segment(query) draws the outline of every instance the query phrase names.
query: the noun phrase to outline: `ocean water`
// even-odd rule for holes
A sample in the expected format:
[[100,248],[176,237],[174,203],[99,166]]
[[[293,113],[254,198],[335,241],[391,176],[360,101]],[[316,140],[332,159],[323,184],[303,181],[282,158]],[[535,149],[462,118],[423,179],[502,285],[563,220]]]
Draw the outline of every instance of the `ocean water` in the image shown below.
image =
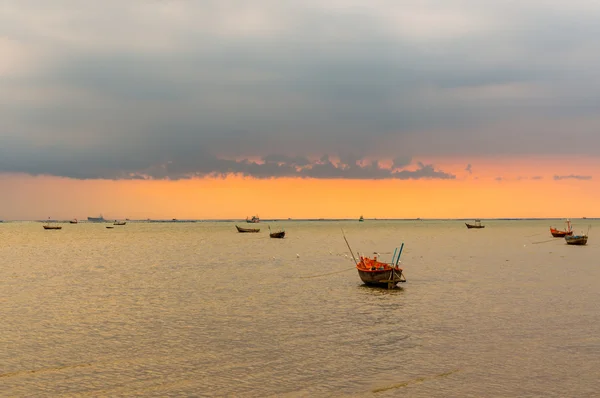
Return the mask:
[[[132,223],[110,230],[102,224],[64,224],[61,231],[44,231],[40,223],[0,223],[0,397],[133,396],[153,397],[212,396],[261,397],[593,397],[600,391],[600,234],[599,221],[573,220],[577,232],[591,224],[589,245],[582,247],[569,246],[549,234],[550,221],[484,221],[485,230],[467,230],[461,221],[370,221],[363,222],[285,222],[269,224],[284,227],[288,235],[283,240],[269,239],[266,222],[258,234],[237,234],[233,223]],[[341,233],[342,227],[353,250],[363,253],[378,252],[385,261],[391,259],[394,248],[405,242],[402,263],[407,282],[394,291],[362,286]]]

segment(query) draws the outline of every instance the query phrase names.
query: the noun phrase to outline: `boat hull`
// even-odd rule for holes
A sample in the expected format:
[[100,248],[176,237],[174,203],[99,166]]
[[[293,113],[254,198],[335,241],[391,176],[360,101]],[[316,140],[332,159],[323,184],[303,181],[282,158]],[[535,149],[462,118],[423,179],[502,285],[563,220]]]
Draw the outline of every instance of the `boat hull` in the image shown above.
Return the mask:
[[573,235],[573,231],[562,231],[554,229],[551,229],[550,231],[553,237],[563,238],[564,237]]
[[257,233],[261,230],[258,228],[242,228],[236,225],[236,228],[239,233]]
[[587,241],[588,237],[586,236],[565,236],[565,240],[568,245],[578,245],[582,246],[587,244]]
[[396,286],[400,282],[405,282],[401,270],[394,270],[394,269],[378,271],[368,271],[357,269],[359,276],[361,280],[364,284],[372,286],[387,287],[392,287]]
[[59,230],[63,228],[60,226],[51,226],[45,225],[42,227],[46,230]]
[[270,233],[270,238],[283,239],[285,236],[285,231],[281,231],[281,232]]
[[356,266],[360,279],[366,284],[372,286],[377,286],[391,288],[395,287],[400,282],[407,282],[402,273],[404,271],[397,266],[393,266],[390,264],[379,262],[376,257],[374,259],[361,256],[359,261]]
[[465,223],[466,227],[469,229],[481,229],[486,227],[483,225],[476,225]]

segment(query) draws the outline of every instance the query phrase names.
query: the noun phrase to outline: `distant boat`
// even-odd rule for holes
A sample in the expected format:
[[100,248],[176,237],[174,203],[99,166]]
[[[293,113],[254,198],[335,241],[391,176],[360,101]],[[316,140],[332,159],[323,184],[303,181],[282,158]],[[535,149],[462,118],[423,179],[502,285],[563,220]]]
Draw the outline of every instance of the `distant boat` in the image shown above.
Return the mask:
[[126,221],[119,221],[115,220],[115,223],[114,221],[113,225],[120,226],[126,225]]
[[243,233],[257,233],[261,230],[258,228],[242,228],[236,225],[236,228],[238,232]]
[[51,225],[50,223],[50,219],[49,218],[47,224],[43,225],[44,230],[58,230],[62,229],[62,226],[55,225]]
[[69,223],[72,224],[77,224],[78,222],[78,220],[76,219],[72,219],[74,220],[70,220]]
[[253,217],[249,219],[247,216],[246,221],[248,223],[259,223],[260,221],[259,217],[257,216],[251,216]]
[[465,223],[466,227],[469,229],[478,229],[485,228],[485,226],[481,224],[481,220],[477,219],[476,219],[474,223],[474,224]]
[[285,236],[285,232],[283,229],[275,232],[271,232],[271,228],[268,225],[270,238],[274,238],[283,239]]
[[112,229],[115,227],[113,226],[106,226],[107,229]]
[[570,220],[568,218],[566,221],[567,229],[565,230],[559,230],[551,226],[550,231],[553,237],[558,237],[560,238],[573,235],[573,232]]
[[87,217],[87,220],[90,222],[104,222],[106,221],[103,216],[102,214],[98,217]]
[[364,218],[362,215],[360,216],[358,221],[360,222],[364,222]]

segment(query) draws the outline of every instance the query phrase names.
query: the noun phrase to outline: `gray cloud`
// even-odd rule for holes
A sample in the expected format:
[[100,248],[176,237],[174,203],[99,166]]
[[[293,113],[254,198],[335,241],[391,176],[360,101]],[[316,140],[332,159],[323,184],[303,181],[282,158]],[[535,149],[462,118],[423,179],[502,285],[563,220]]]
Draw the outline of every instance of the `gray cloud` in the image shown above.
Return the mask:
[[207,152],[198,152],[180,153],[171,160],[154,158],[146,156],[131,157],[106,153],[92,154],[74,153],[67,159],[62,158],[61,152],[54,149],[47,149],[44,156],[31,161],[32,156],[22,152],[10,153],[0,150],[0,168],[9,172],[23,172],[35,175],[40,174],[62,176],[78,179],[169,179],[173,180],[207,176],[216,177],[224,177],[228,175],[236,175],[249,176],[262,179],[284,177],[342,179],[456,179],[455,175],[437,169],[431,164],[418,163],[416,168],[384,168],[374,161],[363,166],[358,162],[348,163],[331,161],[327,155],[316,161],[301,157],[289,157],[282,155],[268,155],[257,161],[245,159],[237,160],[218,158]]
[[[580,0],[540,8],[540,0],[507,7],[498,2],[466,0],[452,5],[441,1],[422,3],[365,0],[360,8],[330,6],[319,1],[251,1],[234,6],[225,1],[185,2],[89,2],[74,14],[72,1],[55,0],[51,6],[39,1],[23,0],[6,7],[0,17],[0,46],[5,66],[0,67],[0,140],[0,171],[55,174],[80,178],[123,178],[128,175],[172,176],[231,172],[266,177],[295,175],[330,178],[400,178],[413,159],[440,156],[564,154],[600,156],[600,116],[600,41],[600,6]],[[375,165],[357,166],[363,159],[383,159],[393,162],[392,172]],[[325,154],[340,160],[345,169],[327,160],[317,163],[309,161]],[[435,174],[424,165],[420,174]],[[261,163],[238,159],[264,159]]]
[[592,176],[582,175],[574,175],[570,174],[572,175],[554,175],[553,179],[556,180],[572,179],[579,180],[591,180],[592,178]]

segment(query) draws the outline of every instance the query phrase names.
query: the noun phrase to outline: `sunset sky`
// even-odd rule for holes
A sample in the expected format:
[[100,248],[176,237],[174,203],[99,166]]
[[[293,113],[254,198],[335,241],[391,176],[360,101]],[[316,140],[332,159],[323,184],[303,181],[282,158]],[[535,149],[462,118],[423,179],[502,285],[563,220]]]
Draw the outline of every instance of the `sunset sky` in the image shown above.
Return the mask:
[[600,2],[585,0],[530,0],[521,2],[480,0],[246,0],[118,0],[7,0],[0,3],[0,219],[84,218],[101,214],[108,218],[243,218],[257,213],[263,218],[383,218],[600,217]]

